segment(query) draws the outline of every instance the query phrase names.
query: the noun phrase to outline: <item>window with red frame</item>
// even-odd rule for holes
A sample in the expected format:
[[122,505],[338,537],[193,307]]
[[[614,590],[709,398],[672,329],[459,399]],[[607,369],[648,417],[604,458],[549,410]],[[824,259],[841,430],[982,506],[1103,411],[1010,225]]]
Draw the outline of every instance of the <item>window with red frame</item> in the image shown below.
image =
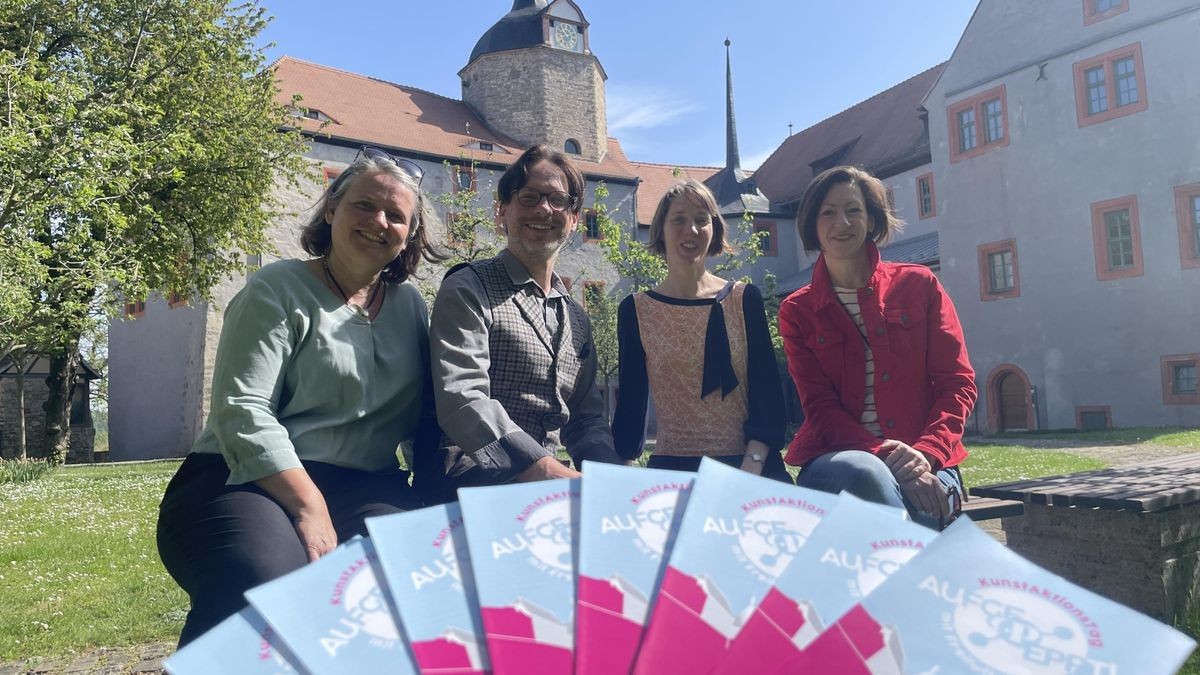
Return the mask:
[[777,224],[772,222],[754,222],[753,227],[754,233],[761,233],[758,240],[759,246],[759,254],[765,257],[774,257],[778,255]]
[[1084,20],[1086,26],[1122,13],[1129,10],[1129,0],[1083,0]]
[[595,298],[604,296],[606,291],[606,283],[603,281],[585,281],[583,292],[583,305],[586,310],[589,306],[589,302],[595,302]]
[[591,209],[585,209],[583,212],[583,227],[586,241],[600,240],[604,238],[598,215]]
[[476,188],[476,175],[475,170],[469,167],[454,167],[454,192],[465,191],[474,191]]
[[1181,264],[1184,269],[1200,268],[1200,182],[1175,188],[1177,222],[1178,222]]
[[1003,241],[985,244],[978,247],[978,257],[980,272],[980,297],[985,301],[1016,297],[1020,295],[1018,264],[1016,245],[1014,238]]
[[1179,354],[1161,357],[1161,369],[1163,393],[1164,404],[1189,405],[1200,404],[1200,358],[1200,354]]
[[918,215],[920,219],[925,219],[936,215],[936,204],[935,199],[932,173],[928,173],[917,177],[916,181],[917,185],[918,209]]
[[1102,281],[1143,275],[1143,261],[1136,195],[1095,203],[1091,207],[1095,255],[1098,279]]
[[129,318],[136,318],[144,315],[146,310],[146,302],[143,300],[139,301],[131,302],[125,304],[124,311],[124,315]]
[[1005,85],[1001,85],[950,105],[947,110],[950,135],[951,163],[974,157],[996,148],[1007,146],[1009,142]]
[[1073,67],[1076,95],[1078,126],[1082,128],[1145,110],[1147,106],[1144,71],[1140,43],[1135,43],[1076,63]]

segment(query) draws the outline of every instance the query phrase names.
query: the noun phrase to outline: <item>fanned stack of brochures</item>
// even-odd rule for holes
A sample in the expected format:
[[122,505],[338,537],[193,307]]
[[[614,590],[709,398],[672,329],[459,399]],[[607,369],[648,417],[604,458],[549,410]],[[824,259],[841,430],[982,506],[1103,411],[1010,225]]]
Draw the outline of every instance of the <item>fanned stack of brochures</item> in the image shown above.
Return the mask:
[[939,534],[914,524],[899,510],[766,480],[706,459],[697,474],[586,463],[582,478],[459,490],[459,503],[368,520],[369,538],[355,539],[308,566],[246,593],[250,606],[167,659],[166,670],[174,675],[222,673],[419,673],[423,675],[520,674],[547,675],[797,673],[861,674],[990,673],[1065,674],[1176,673],[1196,643],[1172,628],[1080,587],[1021,558],[963,518]]

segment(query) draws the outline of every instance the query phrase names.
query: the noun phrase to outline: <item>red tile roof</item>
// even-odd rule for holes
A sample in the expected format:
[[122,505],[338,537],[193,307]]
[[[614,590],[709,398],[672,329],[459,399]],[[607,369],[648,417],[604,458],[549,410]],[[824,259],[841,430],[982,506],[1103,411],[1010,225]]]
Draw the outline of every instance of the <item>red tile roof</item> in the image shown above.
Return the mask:
[[850,144],[836,164],[860,165],[884,177],[929,161],[929,143],[924,124],[917,110],[946,64],[942,63],[788,138],[759,168],[755,175],[759,188],[774,203],[786,203],[798,201],[814,175],[811,164]]
[[[392,149],[450,159],[469,158],[480,162],[506,164],[525,150],[519,143],[495,132],[464,102],[418,89],[285,56],[272,64],[279,88],[277,100],[289,104],[294,93],[302,96],[301,106],[326,114],[332,121],[322,129],[316,120],[299,120],[304,131],[340,140],[377,145]],[[581,170],[590,177],[629,180],[636,175],[616,140],[609,138],[607,156],[600,162],[576,161]],[[490,142],[496,147],[492,153],[463,147],[480,141]]]
[[638,188],[637,199],[638,223],[648,225],[653,218],[658,202],[670,187],[679,182],[689,179],[693,179],[702,182],[721,170],[719,167],[703,167],[670,165],[639,162],[631,162],[632,169],[641,180]]

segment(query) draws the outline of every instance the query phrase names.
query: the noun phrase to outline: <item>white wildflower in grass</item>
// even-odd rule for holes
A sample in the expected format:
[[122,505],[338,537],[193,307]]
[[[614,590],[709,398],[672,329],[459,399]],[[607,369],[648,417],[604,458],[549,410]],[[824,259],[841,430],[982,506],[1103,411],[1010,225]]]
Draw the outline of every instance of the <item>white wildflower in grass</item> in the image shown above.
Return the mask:
[[101,645],[113,646],[173,639],[178,636],[180,614],[187,606],[186,597],[167,575],[158,558],[154,537],[158,503],[179,462],[61,468],[34,482],[4,484],[0,492],[0,592],[0,663],[38,656],[56,656]]

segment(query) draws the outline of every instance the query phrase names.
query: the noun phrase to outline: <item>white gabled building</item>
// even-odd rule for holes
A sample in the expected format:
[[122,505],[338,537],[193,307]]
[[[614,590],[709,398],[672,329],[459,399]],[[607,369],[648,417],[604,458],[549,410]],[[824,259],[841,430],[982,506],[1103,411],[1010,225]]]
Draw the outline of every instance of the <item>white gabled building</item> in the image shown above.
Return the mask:
[[1200,3],[1195,0],[1092,0],[1072,1],[982,0],[940,77],[925,98],[940,231],[941,279],[956,301],[981,393],[975,414],[982,430],[1200,424],[1197,372],[1200,367],[1200,74],[1196,49],[1200,33]]

